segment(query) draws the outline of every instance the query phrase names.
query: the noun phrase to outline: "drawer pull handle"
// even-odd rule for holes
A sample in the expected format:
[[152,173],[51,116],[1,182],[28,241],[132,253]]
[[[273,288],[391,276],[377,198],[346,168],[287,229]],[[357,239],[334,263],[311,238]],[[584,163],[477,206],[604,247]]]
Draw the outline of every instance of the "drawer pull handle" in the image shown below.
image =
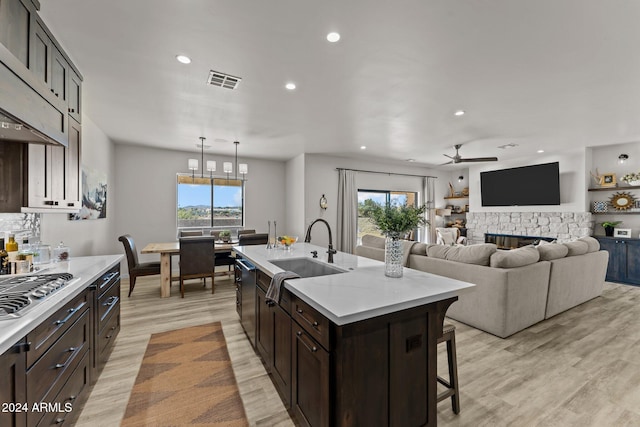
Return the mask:
[[75,347],[71,347],[67,350],[70,352],[72,352],[76,350],[77,348]]
[[[113,334],[111,334],[107,336],[106,335],[105,339],[109,339],[111,338]],[[117,327],[117,326],[118,325],[114,326],[111,329],[110,327],[110,331],[114,331]]]
[[111,296],[103,305],[107,306],[111,306],[115,304],[118,301],[118,297],[116,296]]
[[63,418],[57,418],[55,421],[56,424],[61,424],[66,420]]
[[66,362],[65,364],[56,364],[55,367],[57,369],[64,368],[66,366]]
[[297,334],[300,338],[300,342],[311,352],[317,352],[317,348],[314,344],[313,346],[313,342],[309,344],[306,343],[306,337],[302,335],[302,332],[298,330]]
[[316,329],[317,329],[318,325],[319,325],[317,321],[313,321],[308,319],[303,314],[303,310],[299,308],[296,309],[296,310],[299,315],[300,313],[300,317],[304,320],[310,325]]
[[[65,324],[73,315],[79,308],[80,307],[76,307],[69,309],[68,312],[69,313],[64,319],[56,321],[55,324],[59,326]],[[85,303],[81,304],[84,305],[84,304]]]

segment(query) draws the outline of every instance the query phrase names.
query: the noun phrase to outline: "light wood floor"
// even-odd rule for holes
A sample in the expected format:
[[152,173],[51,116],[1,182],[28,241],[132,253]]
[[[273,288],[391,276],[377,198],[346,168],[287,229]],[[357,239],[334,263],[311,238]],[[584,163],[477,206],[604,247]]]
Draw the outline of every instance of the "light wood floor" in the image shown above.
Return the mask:
[[[640,426],[640,288],[607,283],[603,296],[536,325],[507,339],[501,339],[456,322],[457,353],[461,393],[461,414],[454,416],[448,401],[438,404],[438,424],[445,426]],[[235,291],[232,279],[216,278],[216,293],[211,296],[210,285],[204,290],[199,282],[187,287],[185,299],[180,298],[174,283],[171,298],[159,299],[159,277],[140,277],[132,297],[127,299],[128,281],[122,282],[122,328],[113,352],[76,425],[91,427],[120,425],[150,334],[221,320],[241,395],[251,426],[294,426],[260,361],[246,339],[235,310]],[[445,352],[442,345],[438,364],[442,373],[446,372]]]

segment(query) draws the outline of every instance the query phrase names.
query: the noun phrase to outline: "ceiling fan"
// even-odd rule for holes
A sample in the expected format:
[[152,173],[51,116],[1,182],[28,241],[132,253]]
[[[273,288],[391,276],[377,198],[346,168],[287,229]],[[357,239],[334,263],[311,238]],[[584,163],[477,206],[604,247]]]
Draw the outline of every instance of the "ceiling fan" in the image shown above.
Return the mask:
[[454,145],[456,153],[453,157],[446,154],[443,155],[453,160],[442,164],[442,165],[451,164],[463,163],[468,162],[479,162],[494,161],[498,161],[498,157],[489,157],[467,158],[462,158],[457,151],[461,148],[462,144],[458,144]]

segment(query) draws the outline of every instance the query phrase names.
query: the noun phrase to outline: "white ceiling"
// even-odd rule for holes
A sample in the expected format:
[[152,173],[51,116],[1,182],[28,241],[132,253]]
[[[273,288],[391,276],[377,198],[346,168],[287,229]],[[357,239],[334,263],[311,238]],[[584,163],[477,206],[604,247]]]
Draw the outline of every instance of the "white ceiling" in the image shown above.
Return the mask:
[[[442,153],[453,154],[453,144],[462,143],[461,156],[497,156],[501,159],[531,156],[540,148],[550,152],[580,147],[640,141],[640,1],[624,0],[347,0],[133,0],[42,0],[41,15],[84,75],[84,111],[111,138],[119,143],[139,144],[197,152],[198,137],[205,136],[211,153],[232,154],[234,140],[240,140],[239,155],[287,160],[303,152],[403,160],[414,157],[418,164],[437,165],[447,160]],[[211,69],[243,78],[236,91],[205,85]],[[338,31],[343,38],[333,45],[324,39],[329,31]],[[192,57],[191,65],[182,65],[174,59],[178,53]],[[507,151],[496,147],[513,142],[519,146]],[[283,88],[289,80],[297,84],[295,92]],[[460,118],[453,115],[458,108],[468,113]]]

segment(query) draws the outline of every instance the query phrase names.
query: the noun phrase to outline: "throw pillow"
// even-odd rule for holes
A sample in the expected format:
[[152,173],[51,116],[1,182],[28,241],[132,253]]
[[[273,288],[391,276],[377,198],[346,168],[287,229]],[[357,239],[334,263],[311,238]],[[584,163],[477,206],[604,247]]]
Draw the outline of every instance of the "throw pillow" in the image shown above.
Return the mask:
[[541,261],[550,261],[556,259],[564,258],[568,254],[568,249],[565,245],[561,244],[547,244],[543,245],[538,245],[537,249],[539,253]]
[[428,245],[424,243],[415,243],[412,247],[410,253],[412,254],[421,255],[425,255],[426,257],[427,251],[426,253],[427,247]]
[[466,246],[453,246],[435,245],[427,247],[427,256],[432,257],[469,264],[488,266],[491,255],[497,251],[497,245],[486,243],[484,244]]
[[490,266],[497,268],[514,268],[536,263],[540,259],[540,255],[537,249],[532,246],[527,246],[516,249],[500,251],[493,253],[490,258]]
[[587,243],[583,241],[575,241],[571,242],[562,243],[568,248],[568,252],[567,256],[574,256],[586,254],[589,248]]
[[589,236],[584,236],[586,237],[579,238],[578,241],[582,241],[587,243],[588,247],[588,253],[600,251],[600,244],[598,240],[594,238]]

